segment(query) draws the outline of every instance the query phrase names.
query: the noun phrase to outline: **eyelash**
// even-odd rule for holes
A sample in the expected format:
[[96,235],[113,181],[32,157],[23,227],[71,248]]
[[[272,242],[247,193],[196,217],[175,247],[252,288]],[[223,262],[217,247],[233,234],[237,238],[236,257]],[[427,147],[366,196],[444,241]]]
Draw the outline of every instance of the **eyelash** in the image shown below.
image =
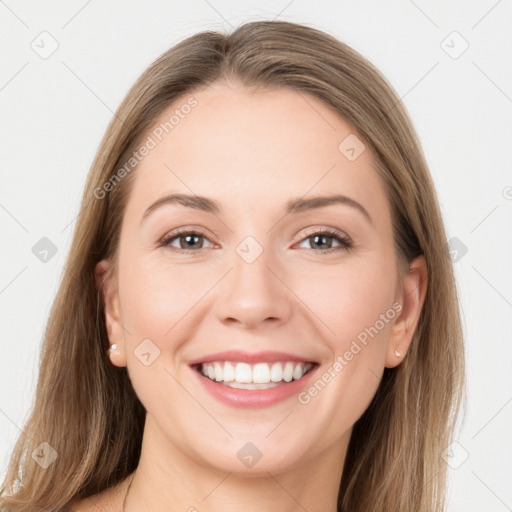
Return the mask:
[[[354,245],[351,239],[341,231],[331,228],[325,228],[318,231],[312,231],[298,242],[300,243],[315,235],[327,235],[327,237],[336,239],[340,245],[336,247],[332,247],[326,250],[321,250],[310,249],[308,250],[324,254],[329,254],[340,251],[346,251],[352,249]],[[191,230],[184,228],[174,231],[164,236],[159,242],[159,247],[168,247],[175,252],[190,253],[199,251],[202,249],[183,249],[170,246],[170,243],[175,240],[187,235],[197,235],[206,239],[209,240],[203,232]]]

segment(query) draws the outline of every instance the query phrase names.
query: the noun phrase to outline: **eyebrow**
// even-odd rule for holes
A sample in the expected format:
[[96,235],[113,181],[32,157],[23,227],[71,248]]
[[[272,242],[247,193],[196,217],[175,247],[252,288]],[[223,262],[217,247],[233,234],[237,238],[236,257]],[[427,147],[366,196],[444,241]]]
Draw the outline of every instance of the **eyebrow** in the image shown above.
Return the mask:
[[[334,194],[326,196],[318,196],[307,198],[299,198],[293,199],[287,202],[284,210],[286,214],[298,213],[328,206],[335,204],[342,204],[353,208],[359,211],[373,226],[373,221],[367,210],[358,202],[347,196],[339,194]],[[203,196],[183,194],[177,194],[164,195],[145,210],[141,222],[143,221],[153,212],[164,205],[177,204],[190,208],[195,209],[216,215],[220,214],[222,210],[220,204],[215,200]]]

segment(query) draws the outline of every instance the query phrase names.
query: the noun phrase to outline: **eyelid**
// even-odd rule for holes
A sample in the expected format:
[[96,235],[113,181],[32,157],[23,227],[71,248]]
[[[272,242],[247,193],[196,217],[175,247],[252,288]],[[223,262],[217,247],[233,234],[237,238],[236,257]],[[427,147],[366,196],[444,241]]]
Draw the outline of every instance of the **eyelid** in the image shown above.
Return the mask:
[[298,239],[296,243],[303,241],[306,238],[314,234],[321,233],[326,233],[333,237],[336,236],[343,239],[346,239],[348,242],[353,243],[352,238],[345,232],[337,228],[326,226],[322,226],[317,225],[306,228],[306,234],[302,234],[300,238]]
[[[189,250],[170,246],[170,241],[186,234],[196,234],[206,239],[214,245],[217,243],[210,238],[215,238],[208,234],[208,230],[199,227],[191,226],[186,226],[172,230],[159,239],[158,243],[160,247],[170,247],[177,252],[196,252],[202,249],[191,249]],[[351,248],[355,245],[351,237],[345,232],[337,228],[316,225],[306,228],[306,233],[302,232],[302,234],[292,246],[294,246],[304,241],[313,234],[326,234],[331,237],[340,239],[345,245],[344,249],[347,250]],[[333,248],[325,251],[314,251],[321,253],[327,253],[337,248]]]
[[218,243],[211,239],[215,239],[214,235],[209,234],[209,231],[203,228],[198,227],[191,225],[177,228],[168,232],[163,236],[159,239],[158,244],[163,246],[167,241],[167,243],[174,238],[181,236],[179,235],[191,234],[191,233],[195,234],[200,235],[207,239],[214,244]]

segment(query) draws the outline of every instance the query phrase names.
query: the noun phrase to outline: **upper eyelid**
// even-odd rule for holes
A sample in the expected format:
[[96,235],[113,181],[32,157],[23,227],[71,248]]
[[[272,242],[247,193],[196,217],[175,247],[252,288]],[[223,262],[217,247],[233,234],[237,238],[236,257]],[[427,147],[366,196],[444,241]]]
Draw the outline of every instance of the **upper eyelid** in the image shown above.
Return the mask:
[[[344,231],[338,228],[329,227],[325,226],[321,227],[317,226],[311,226],[307,228],[305,228],[308,232],[300,237],[294,244],[295,245],[303,241],[314,234],[321,233],[327,233],[328,236],[337,237],[348,242],[353,243],[352,238]],[[161,237],[160,242],[164,243],[168,243],[172,240],[188,234],[194,234],[202,236],[210,241],[211,243],[216,244],[216,242],[209,237],[208,232],[209,231],[202,228],[187,227],[185,228],[178,228]]]
[[198,228],[191,226],[192,227],[177,228],[168,232],[163,236],[162,235],[161,240],[174,238],[181,235],[192,234],[198,234],[202,236],[209,237],[213,235],[209,235],[209,231],[203,228]]
[[305,237],[310,236],[316,233],[327,233],[332,236],[345,237],[351,239],[351,237],[345,231],[338,228],[328,227],[323,227],[311,226],[313,227],[304,228],[307,230],[307,234],[302,236],[301,240]]

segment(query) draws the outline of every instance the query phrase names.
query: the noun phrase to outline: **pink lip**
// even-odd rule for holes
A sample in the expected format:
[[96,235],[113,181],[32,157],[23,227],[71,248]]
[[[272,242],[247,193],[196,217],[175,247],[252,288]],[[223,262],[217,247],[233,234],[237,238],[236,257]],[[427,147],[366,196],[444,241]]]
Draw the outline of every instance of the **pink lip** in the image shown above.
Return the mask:
[[196,369],[192,368],[192,370],[206,390],[216,399],[225,404],[236,407],[253,409],[267,407],[276,404],[293,396],[297,396],[303,389],[310,385],[311,381],[319,365],[317,364],[306,373],[301,379],[282,384],[278,386],[267,389],[252,390],[244,389],[232,388],[211,380],[203,375]]
[[315,362],[305,358],[284,352],[268,351],[253,353],[237,350],[229,350],[208,355],[192,361],[187,362],[191,366],[203,363],[219,361],[244,362],[250,364],[255,364],[261,362],[284,362],[288,361],[303,362]]

